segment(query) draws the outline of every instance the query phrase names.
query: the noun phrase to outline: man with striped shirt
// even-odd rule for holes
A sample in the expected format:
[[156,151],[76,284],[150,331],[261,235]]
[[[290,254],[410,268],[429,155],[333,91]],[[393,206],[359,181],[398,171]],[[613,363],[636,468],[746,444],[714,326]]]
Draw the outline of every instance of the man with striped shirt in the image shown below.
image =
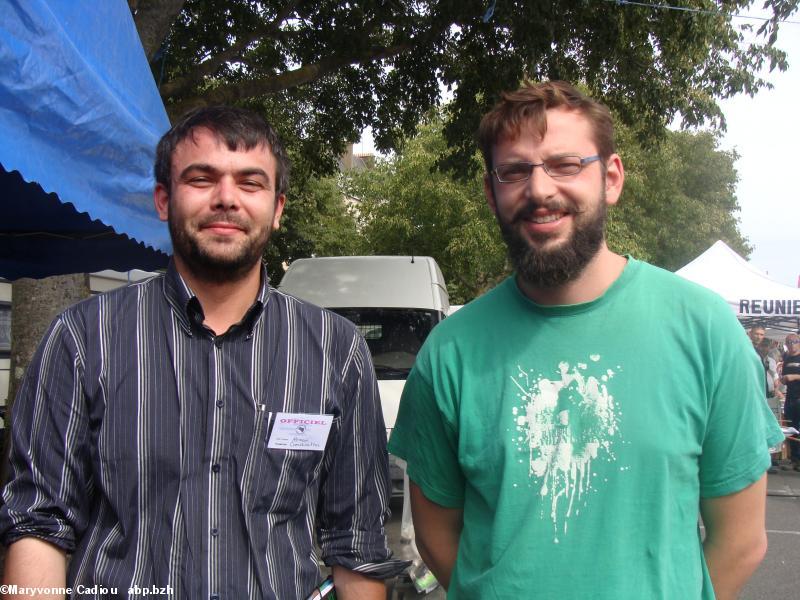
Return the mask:
[[191,112],[162,138],[157,149],[155,203],[160,218],[168,223],[175,253],[165,275],[90,299],[68,309],[54,321],[30,365],[16,401],[12,425],[11,479],[3,491],[0,532],[8,550],[4,583],[31,588],[71,588],[72,596],[114,598],[162,597],[194,599],[305,598],[319,581],[318,555],[332,569],[338,598],[384,598],[383,578],[396,571],[383,531],[389,493],[386,442],[373,368],[365,342],[347,320],[270,288],[261,258],[272,230],[279,228],[288,182],[288,159],[273,129],[257,115],[240,109],[220,107]]

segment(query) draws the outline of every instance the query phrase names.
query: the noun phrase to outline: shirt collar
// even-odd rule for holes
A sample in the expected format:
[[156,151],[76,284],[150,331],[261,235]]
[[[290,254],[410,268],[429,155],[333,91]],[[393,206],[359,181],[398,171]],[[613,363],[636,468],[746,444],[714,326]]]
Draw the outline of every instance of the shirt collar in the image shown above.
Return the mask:
[[[178,272],[173,259],[171,257],[164,279],[164,294],[179,322],[190,336],[194,330],[201,329],[204,318],[202,307],[198,299],[187,283]],[[246,329],[249,335],[252,331],[269,299],[271,292],[266,266],[262,261],[261,266],[261,278],[259,290],[256,299],[240,322],[240,326]]]

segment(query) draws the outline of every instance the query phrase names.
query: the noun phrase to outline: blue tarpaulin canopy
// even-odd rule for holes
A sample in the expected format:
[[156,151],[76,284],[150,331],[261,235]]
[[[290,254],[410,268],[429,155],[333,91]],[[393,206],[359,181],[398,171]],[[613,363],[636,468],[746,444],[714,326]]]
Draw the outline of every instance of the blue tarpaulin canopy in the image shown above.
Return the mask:
[[125,0],[107,0],[90,4],[68,0],[1,0],[0,5],[0,241],[0,277],[11,279],[111,269],[124,271],[135,268],[150,270],[165,266],[170,247],[167,226],[158,220],[152,203],[154,149],[159,138],[170,126],[146,59],[129,9]]

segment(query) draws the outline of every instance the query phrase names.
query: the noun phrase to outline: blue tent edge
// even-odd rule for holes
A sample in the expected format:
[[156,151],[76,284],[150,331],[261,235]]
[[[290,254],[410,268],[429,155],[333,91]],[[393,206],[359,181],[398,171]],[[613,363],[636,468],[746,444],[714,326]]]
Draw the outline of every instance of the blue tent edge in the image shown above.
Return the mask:
[[[36,183],[27,181],[16,171],[8,172],[0,165],[0,197],[4,206],[4,217],[0,226],[0,277],[10,280],[26,277],[36,278],[80,272],[92,272],[108,269],[123,271],[134,269],[150,271],[166,268],[170,255],[116,231],[111,227],[91,218],[88,213],[77,211],[70,203],[62,203],[54,193],[47,193]],[[40,218],[43,213],[51,215],[47,231],[41,231]]]

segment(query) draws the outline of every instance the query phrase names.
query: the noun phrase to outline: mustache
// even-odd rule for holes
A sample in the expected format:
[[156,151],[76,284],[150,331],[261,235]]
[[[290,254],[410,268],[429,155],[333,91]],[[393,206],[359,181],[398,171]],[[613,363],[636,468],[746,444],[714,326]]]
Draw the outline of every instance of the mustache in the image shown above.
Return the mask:
[[215,224],[222,223],[230,224],[246,230],[249,229],[247,222],[240,217],[234,214],[224,213],[220,215],[212,215],[201,220],[198,224],[199,227],[207,227]]
[[544,209],[551,212],[564,212],[570,214],[581,214],[588,211],[587,209],[561,202],[535,203],[531,202],[519,209],[514,215],[513,220],[515,221],[526,220],[532,217],[537,210]]

